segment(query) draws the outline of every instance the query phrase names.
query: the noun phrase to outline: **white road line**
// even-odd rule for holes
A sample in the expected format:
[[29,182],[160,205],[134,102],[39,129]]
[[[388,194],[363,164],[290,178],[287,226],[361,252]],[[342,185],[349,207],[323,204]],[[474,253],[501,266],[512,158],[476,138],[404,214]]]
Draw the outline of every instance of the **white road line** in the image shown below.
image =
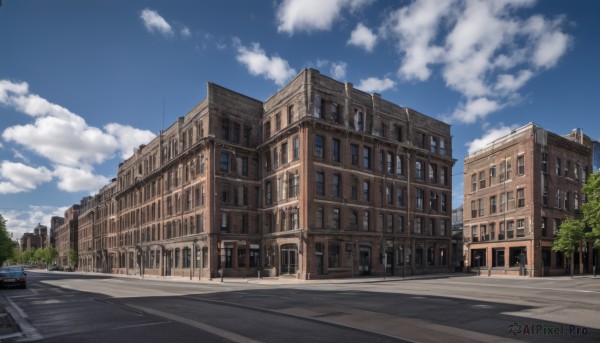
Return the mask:
[[19,342],[34,341],[41,340],[43,337],[35,327],[29,323],[28,318],[24,311],[9,298],[5,297],[9,304],[9,305],[6,309],[15,321],[19,326],[24,337],[24,338],[18,340]]

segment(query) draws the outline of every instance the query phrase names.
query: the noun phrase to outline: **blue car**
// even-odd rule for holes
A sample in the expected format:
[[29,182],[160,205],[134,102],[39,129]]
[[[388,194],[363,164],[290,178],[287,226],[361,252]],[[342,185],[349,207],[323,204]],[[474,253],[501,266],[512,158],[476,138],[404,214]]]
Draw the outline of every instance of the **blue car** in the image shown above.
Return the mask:
[[22,267],[2,267],[0,270],[0,287],[19,287],[25,289],[26,287],[26,274]]

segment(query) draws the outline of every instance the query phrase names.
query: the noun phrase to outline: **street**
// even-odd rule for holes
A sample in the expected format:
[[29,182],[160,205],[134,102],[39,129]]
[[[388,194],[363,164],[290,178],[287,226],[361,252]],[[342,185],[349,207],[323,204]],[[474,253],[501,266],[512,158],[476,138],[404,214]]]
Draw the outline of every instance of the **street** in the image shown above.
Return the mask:
[[29,273],[29,289],[0,289],[0,303],[7,307],[23,331],[5,341],[83,342],[199,342],[304,342],[308,340],[319,342],[343,341],[356,342],[460,342],[469,341],[490,342],[514,340],[536,342],[600,342],[600,278],[492,278],[460,275],[436,279],[360,279],[319,281],[236,279],[220,281],[158,280],[90,274],[33,271]]

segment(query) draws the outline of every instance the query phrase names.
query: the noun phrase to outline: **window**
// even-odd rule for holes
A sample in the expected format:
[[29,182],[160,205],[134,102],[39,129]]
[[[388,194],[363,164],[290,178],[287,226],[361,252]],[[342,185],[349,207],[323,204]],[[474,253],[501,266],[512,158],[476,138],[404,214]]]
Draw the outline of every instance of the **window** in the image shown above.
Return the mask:
[[517,206],[520,208],[525,206],[525,193],[523,188],[519,188],[518,190],[517,188]]
[[363,150],[363,167],[367,169],[371,169],[371,148],[367,147],[364,147]]
[[561,206],[561,193],[560,189],[557,189],[556,192],[555,207],[560,208]]
[[399,155],[396,158],[396,174],[399,175],[403,175],[403,157]]
[[437,178],[436,171],[437,173],[437,166],[434,164],[430,163],[429,166],[429,182],[431,183],[435,183]]
[[243,268],[246,267],[246,251],[245,249],[240,247],[239,249],[238,247],[238,253],[237,260],[238,266],[239,268]]
[[388,152],[387,155],[387,173],[389,174],[393,174],[394,172],[394,162],[393,164],[394,155],[390,152]]
[[515,208],[515,203],[514,192],[512,191],[510,191],[506,193],[507,195],[507,210],[514,210]]
[[547,173],[548,171],[548,157],[547,153],[542,153],[542,172]]
[[221,138],[224,140],[229,140],[229,119],[227,118],[222,118],[221,123]]
[[228,213],[221,213],[221,227],[220,225],[221,231],[228,231],[229,229],[229,217]]
[[297,208],[291,210],[291,229],[293,230],[297,230],[299,227],[299,209]]
[[416,141],[418,147],[424,149],[425,147],[425,136],[423,133],[417,132],[416,139],[417,139],[417,143]]
[[403,215],[399,215],[398,218],[398,224],[399,232],[402,233],[404,232],[404,217]]
[[294,107],[293,105],[289,105],[287,109],[287,125],[289,126],[293,121]]
[[271,137],[271,128],[270,121],[267,121],[264,125],[264,138],[267,139]]
[[482,243],[484,241],[489,241],[489,234],[487,230],[487,226],[485,225],[480,225],[481,239]]
[[299,160],[299,148],[300,150],[299,141],[299,137],[295,136],[293,142],[293,159],[295,160]]
[[393,203],[393,186],[391,185],[386,185],[386,202],[387,204],[392,205]]
[[227,152],[221,152],[220,167],[220,171],[223,172],[229,172],[229,153]]
[[341,197],[341,175],[339,174],[335,174],[333,175],[332,184],[332,196],[337,198]]
[[542,217],[542,229],[541,227],[542,235],[543,237],[547,237],[547,225],[548,225],[547,221],[547,217]]
[[322,106],[324,103],[319,95],[315,95],[314,102],[313,114],[315,118],[321,118],[322,116]]
[[479,187],[480,189],[484,189],[485,187],[485,181],[486,183],[485,175],[485,171],[480,171],[479,174]]
[[490,214],[495,214],[497,211],[497,207],[496,200],[497,202],[496,196],[491,196],[490,199]]
[[335,243],[329,243],[328,248],[328,267],[331,268],[339,268],[340,266],[340,251],[339,244]]
[[444,166],[440,168],[440,184],[445,186],[448,185],[448,167]]
[[525,160],[524,155],[521,155],[517,157],[517,171],[519,176],[523,176],[525,173]]
[[439,151],[440,155],[446,156],[447,155],[446,144],[446,140],[444,138],[440,138],[439,145]]
[[332,228],[339,231],[340,227],[341,220],[340,215],[340,210],[339,208],[336,208],[332,209]]
[[317,172],[316,175],[316,195],[320,196],[324,196],[325,194],[324,174],[323,172]]
[[266,204],[271,204],[272,202],[272,185],[271,181],[267,181],[265,187],[265,200]]
[[271,170],[271,156],[270,152],[266,151],[264,155],[265,163],[265,168],[267,172],[270,172]]
[[477,176],[476,174],[472,174],[471,179],[472,190],[470,191],[475,192],[477,188]]
[[283,143],[281,147],[281,161],[282,165],[287,163],[288,161],[288,146],[287,142],[285,143]]
[[315,228],[320,229],[322,229],[324,226],[324,208],[320,206],[319,205],[316,209],[315,216]]
[[433,153],[437,153],[437,138],[432,136],[430,138],[430,151]]
[[505,222],[500,222],[499,225],[498,240],[504,240],[506,238],[505,227]]
[[561,174],[561,162],[560,158],[556,158],[555,167],[555,174],[558,176],[562,175]]
[[299,194],[299,175],[293,175],[295,176],[290,176],[289,183],[289,197],[297,197]]
[[357,109],[355,109],[355,119],[356,123],[355,128],[357,131],[365,131],[364,119],[364,115],[362,111]]
[[496,184],[496,166],[491,166],[489,170],[489,185],[490,187]]
[[441,211],[443,212],[447,212],[447,207],[448,209],[447,202],[447,197],[446,193],[442,193],[441,196]]
[[566,161],[565,164],[564,175],[565,177],[569,177],[569,173],[570,167],[571,162],[570,161]]
[[424,179],[423,162],[418,160],[415,163],[415,176],[417,180],[422,180]]
[[399,206],[403,206],[405,205],[404,200],[404,188],[400,187],[397,187],[396,195],[397,199],[397,205]]
[[239,142],[240,128],[240,124],[238,123],[234,123],[233,126],[233,131],[232,136],[231,138],[233,143],[238,144]]
[[424,207],[424,190],[420,188],[417,188],[416,191],[416,208],[419,209],[423,209]]
[[325,150],[324,143],[324,137],[319,135],[316,135],[315,138],[315,157],[322,159],[324,158],[324,148]]
[[387,221],[386,232],[393,232],[393,227],[394,223],[393,220],[394,218],[392,214],[388,214],[387,217]]
[[251,128],[246,126],[244,126],[243,133],[243,144],[246,146],[250,146],[250,138]]
[[281,129],[281,116],[278,112],[278,114],[276,114],[275,125],[275,132],[279,132]]
[[396,131],[395,129],[396,135],[396,139],[398,142],[402,142],[403,140],[402,130],[402,126],[396,126]]
[[565,192],[564,203],[564,209],[568,211],[569,209],[570,211],[569,201],[570,203],[570,192],[568,191]]
[[363,231],[369,231],[370,229],[370,212],[368,211],[364,211],[363,214]]
[[517,227],[516,236],[519,237],[525,237],[525,220],[523,219],[517,219]]
[[366,181],[363,181],[363,200],[368,202],[369,200],[370,202],[370,183],[368,180],[364,180]]
[[416,217],[415,219],[414,232],[416,234],[422,234],[423,224],[423,218],[419,217]]
[[559,218],[553,218],[553,235],[557,235],[560,229],[561,222]]
[[506,163],[506,180],[512,180],[512,162],[509,160],[507,160]]
[[507,239],[511,239],[515,237],[514,234],[514,221],[510,220],[512,221],[507,221],[506,226],[507,224]]
[[439,236],[446,236],[447,220],[442,219],[442,220],[439,221]]
[[574,164],[574,174],[575,180],[579,180],[580,178],[580,172],[581,166],[579,162],[578,162]]
[[478,213],[477,208],[477,204],[475,200],[472,200],[471,203],[471,218],[476,218]]
[[574,208],[575,210],[579,210],[580,207],[579,202],[579,194],[576,190],[574,193]]
[[479,215],[480,217],[484,216],[484,200],[485,199],[481,198],[479,200],[478,198]]
[[332,141],[332,158],[333,162],[339,163],[340,161],[340,140],[334,138]]
[[490,223],[489,226],[489,238],[490,240],[494,240],[496,239],[495,232],[495,223]]
[[351,158],[351,164],[355,166],[358,166],[358,146],[354,144],[351,144],[350,146]]
[[331,103],[331,119],[333,123],[339,124],[340,122],[340,108],[338,104],[333,103],[332,105]]
[[244,176],[248,176],[248,158],[246,157],[242,157],[241,160],[241,175]]
[[273,168],[276,170],[278,168],[279,162],[279,156],[277,147],[274,147],[273,150]]
[[430,192],[429,201],[429,209],[432,211],[437,211],[438,205],[438,203],[437,194],[433,192]]
[[499,177],[499,182],[501,183],[505,181],[506,181],[506,161],[502,161],[500,164]]

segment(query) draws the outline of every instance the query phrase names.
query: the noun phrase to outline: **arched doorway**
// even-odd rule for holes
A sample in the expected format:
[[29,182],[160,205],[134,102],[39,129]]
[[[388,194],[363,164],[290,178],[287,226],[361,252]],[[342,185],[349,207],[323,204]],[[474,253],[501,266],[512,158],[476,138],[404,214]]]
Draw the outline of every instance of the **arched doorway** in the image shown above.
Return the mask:
[[295,274],[297,269],[297,262],[298,248],[297,244],[286,244],[281,246],[280,253],[281,275],[288,275]]

